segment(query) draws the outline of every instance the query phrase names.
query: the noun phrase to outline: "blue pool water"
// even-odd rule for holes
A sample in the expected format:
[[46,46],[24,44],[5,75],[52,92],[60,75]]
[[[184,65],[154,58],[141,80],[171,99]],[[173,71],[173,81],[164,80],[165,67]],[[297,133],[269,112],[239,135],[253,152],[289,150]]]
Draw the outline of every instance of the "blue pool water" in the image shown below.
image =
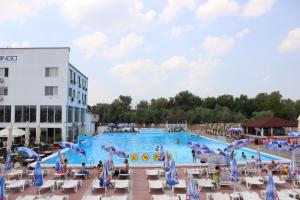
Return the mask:
[[[82,146],[85,150],[87,154],[87,164],[93,163],[97,164],[101,160],[103,161],[108,159],[108,153],[101,149],[101,145],[107,144],[116,146],[130,155],[135,154],[138,156],[136,161],[129,159],[130,164],[159,164],[160,162],[154,160],[154,155],[156,154],[155,147],[162,144],[167,151],[171,153],[177,164],[181,164],[192,163],[191,149],[187,147],[188,141],[194,141],[206,145],[213,150],[218,148],[223,149],[229,145],[221,141],[212,140],[204,137],[198,137],[189,133],[184,132],[176,133],[107,133],[92,137],[80,137],[79,140],[87,139],[88,141],[82,144]],[[74,153],[68,150],[66,154],[69,164],[80,164],[86,159],[82,156]],[[245,148],[238,150],[236,156],[237,161],[246,161],[240,157],[243,151],[249,160],[252,155],[256,156],[256,152]],[[278,160],[279,158],[267,154],[261,153],[261,157],[263,161]],[[114,163],[119,164],[123,163],[124,159],[114,156]],[[43,161],[44,164],[54,164],[56,157]],[[180,144],[175,144],[178,137]],[[146,160],[148,156],[149,160]]]

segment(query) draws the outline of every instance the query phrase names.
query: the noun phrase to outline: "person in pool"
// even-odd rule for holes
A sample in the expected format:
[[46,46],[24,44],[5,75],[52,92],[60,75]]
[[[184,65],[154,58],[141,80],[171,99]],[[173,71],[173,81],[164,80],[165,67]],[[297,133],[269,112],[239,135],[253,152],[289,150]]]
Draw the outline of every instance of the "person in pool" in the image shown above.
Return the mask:
[[247,157],[243,151],[241,156],[245,161]]
[[176,143],[176,144],[180,144],[180,142],[179,138],[177,138]]
[[192,154],[193,163],[196,163],[196,158],[195,153],[196,153],[194,149],[193,148],[191,152]]

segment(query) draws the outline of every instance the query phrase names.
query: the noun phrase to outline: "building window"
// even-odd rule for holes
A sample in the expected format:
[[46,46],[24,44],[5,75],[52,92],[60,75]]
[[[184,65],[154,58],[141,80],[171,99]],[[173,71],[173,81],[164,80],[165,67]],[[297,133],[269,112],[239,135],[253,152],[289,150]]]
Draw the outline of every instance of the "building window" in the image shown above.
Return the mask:
[[57,96],[58,94],[58,86],[45,86],[45,96]]
[[81,87],[81,79],[79,75],[78,76],[78,85],[80,89]]
[[8,77],[8,75],[9,69],[7,68],[0,68],[0,77]]
[[69,106],[68,109],[68,122],[71,123],[73,122],[73,108]]
[[62,107],[60,106],[50,106],[45,105],[47,106],[43,106],[39,107],[41,108],[40,116],[41,122],[46,123],[61,123],[62,119]]
[[72,97],[72,88],[69,88],[68,92],[68,96],[71,97]]
[[86,110],[85,109],[81,109],[81,122],[85,122],[85,116]]
[[19,106],[15,106],[15,122],[36,122],[36,106],[22,105],[17,105]]
[[76,82],[76,73],[74,71],[73,76],[73,83],[75,86]]
[[57,67],[46,67],[45,70],[45,77],[58,77],[58,72],[59,68]]
[[0,87],[0,95],[2,95],[7,96],[8,94],[8,87]]
[[0,122],[11,122],[11,106],[0,106]]
[[81,103],[80,94],[79,90],[77,93],[77,98],[79,105]]
[[80,109],[79,108],[75,108],[75,122],[79,122],[80,120]]
[[73,73],[71,69],[69,69],[69,76],[70,82],[72,85],[73,81]]

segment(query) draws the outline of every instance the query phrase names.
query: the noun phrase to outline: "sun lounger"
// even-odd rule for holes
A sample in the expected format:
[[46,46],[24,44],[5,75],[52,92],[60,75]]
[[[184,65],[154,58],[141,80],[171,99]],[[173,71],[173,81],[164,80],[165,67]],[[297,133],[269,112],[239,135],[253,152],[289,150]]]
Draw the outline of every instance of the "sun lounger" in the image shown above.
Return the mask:
[[19,179],[21,179],[23,174],[23,170],[13,170],[7,174],[8,179],[16,177]]
[[177,194],[179,200],[186,200],[186,194]]
[[154,169],[155,170],[146,170],[146,176],[149,178],[158,178],[159,173],[158,170]]
[[72,170],[71,174],[72,173],[73,174],[73,178],[75,179],[78,178],[82,178],[86,179],[87,177],[87,173],[81,173],[81,171],[79,170]]
[[60,178],[65,179],[66,175],[65,173],[54,173],[53,175],[54,179],[62,179]]
[[218,192],[216,193],[211,193],[207,194],[207,199],[218,200],[230,200],[230,196],[226,193],[222,194],[224,193],[220,193]]
[[247,188],[250,189],[251,189],[252,184],[253,185],[257,185],[258,186],[265,184],[257,178],[251,177],[244,177],[246,185]]
[[261,199],[257,193],[256,192],[252,192],[244,191],[245,192],[240,192],[240,195],[242,199],[246,200],[250,199],[248,200],[252,199],[255,200],[253,199],[257,200],[261,200]]
[[[282,185],[286,184],[286,181],[281,179],[279,176],[277,176],[273,175],[273,180],[275,184]],[[268,176],[265,176],[264,179],[266,182],[268,180]]]
[[118,178],[121,179],[130,179],[132,172],[130,168],[127,174],[120,173],[122,174],[118,174]]
[[164,186],[163,188],[163,184],[162,180],[149,180],[148,183],[149,191],[150,193],[151,189],[155,189],[155,190],[159,189],[163,190]]
[[216,187],[215,186],[212,181],[213,180],[207,179],[199,179],[198,182],[198,189],[200,192],[202,188],[211,188],[212,190]]
[[256,165],[255,162],[247,162],[245,166],[244,171],[244,172],[247,177],[250,173],[258,173],[258,170]]
[[164,195],[152,195],[151,200],[171,200],[171,196],[166,194],[162,194]]
[[77,187],[82,185],[82,181],[80,180],[65,180],[62,186],[61,187],[62,190],[67,189],[74,189],[74,190],[76,193],[78,189],[79,188]]
[[9,190],[13,189],[17,189],[18,188],[22,193],[24,190],[27,183],[28,185],[28,181],[24,180],[18,180],[14,181],[7,185],[6,188]]
[[207,176],[208,178],[210,174],[213,174],[217,172],[216,168],[215,170],[216,165],[214,164],[209,163],[207,167]]
[[102,197],[101,200],[128,200],[128,196],[126,195],[122,196],[114,195],[110,197]]
[[51,189],[52,193],[54,191],[55,187],[55,182],[57,181],[53,180],[46,180],[46,182],[45,180],[43,184],[40,188],[39,186],[39,194],[41,190],[46,189]]
[[277,192],[279,199],[280,200],[296,200],[296,198],[291,197],[290,198],[289,193],[280,191],[277,191]]
[[104,187],[100,186],[99,181],[100,180],[95,179],[97,180],[93,180],[92,187],[92,192],[94,192],[96,190],[100,189],[104,189]]
[[83,196],[82,200],[101,200],[101,197],[103,196],[99,195],[85,195],[87,196]]
[[54,195],[52,196],[51,196],[45,199],[46,200],[69,200],[69,196],[67,195]]
[[220,189],[220,186],[232,186],[233,184],[230,180],[230,172],[222,172],[220,175],[220,181],[217,185],[217,188]]
[[187,188],[185,180],[181,179],[179,179],[179,183],[173,186],[172,188],[173,192],[175,189],[186,189]]
[[37,196],[33,195],[28,195],[24,196],[20,196],[15,199],[17,200],[36,200],[37,198]]
[[116,190],[117,189],[127,189],[128,193],[129,191],[129,180],[116,180],[114,181],[115,183],[114,189]]
[[299,198],[300,194],[300,189],[283,189],[285,190],[281,190],[281,192],[285,192],[289,194],[289,196],[295,198],[295,199]]
[[189,169],[191,168],[187,168],[186,167],[185,172],[188,176],[188,174],[196,175],[200,177],[202,176],[205,171],[205,169],[203,168],[193,168]]

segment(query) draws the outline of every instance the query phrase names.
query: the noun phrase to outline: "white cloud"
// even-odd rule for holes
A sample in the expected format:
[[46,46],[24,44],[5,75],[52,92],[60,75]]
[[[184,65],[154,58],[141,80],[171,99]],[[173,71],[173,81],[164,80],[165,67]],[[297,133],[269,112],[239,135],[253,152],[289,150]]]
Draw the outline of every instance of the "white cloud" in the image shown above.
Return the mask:
[[277,50],[282,53],[287,52],[298,50],[300,49],[300,28],[297,28],[290,31],[289,32],[287,36],[286,36],[278,47]]
[[239,7],[238,3],[234,0],[207,0],[205,3],[199,6],[196,13],[199,18],[204,21],[210,21],[221,17],[233,15],[237,14],[238,10],[239,12]]
[[56,0],[1,0],[0,3],[0,24],[1,22],[10,21],[15,21],[23,23],[27,21],[30,18],[36,15],[44,8],[50,4],[56,2]]
[[18,48],[22,48],[29,47],[29,42],[25,41],[21,42],[14,42],[9,45],[1,45],[0,43],[0,47],[6,48],[4,47]]
[[256,17],[264,14],[270,11],[273,5],[274,1],[272,0],[249,0],[249,1],[246,5],[244,9],[243,14],[246,17]]
[[219,37],[207,36],[202,44],[202,48],[206,51],[207,55],[212,56],[220,56],[226,53],[231,49],[233,48],[235,44],[235,40],[231,37]]
[[144,11],[142,1],[138,0],[84,0],[86,1],[78,0],[65,0],[60,2],[62,15],[73,24],[76,25],[87,28],[95,28],[106,32],[109,31],[121,31],[136,30],[146,26],[152,23],[157,13],[153,10]]
[[267,82],[271,77],[271,76],[267,74],[265,75],[261,78],[262,81]]
[[163,69],[177,69],[183,67],[188,64],[188,60],[184,57],[174,56],[164,61],[161,66],[162,66]]
[[250,29],[246,28],[241,31],[237,33],[236,33],[235,37],[238,39],[241,39],[250,33]]
[[196,5],[196,1],[194,0],[168,0],[167,6],[164,9],[160,17],[163,21],[167,21],[167,22],[172,20],[181,10],[185,9],[194,10],[194,9]]
[[86,56],[89,58],[93,56],[109,58],[118,58],[123,56],[134,51],[136,49],[143,44],[144,40],[143,36],[141,36],[133,32],[122,38],[120,40],[118,44],[109,46],[108,41],[108,37],[104,34],[100,32],[96,32],[94,33],[82,36],[74,40],[74,44],[86,52]]
[[179,37],[184,33],[192,32],[191,31],[195,28],[191,25],[186,25],[184,26],[178,27],[174,27],[172,28],[170,37],[173,39],[175,39]]

